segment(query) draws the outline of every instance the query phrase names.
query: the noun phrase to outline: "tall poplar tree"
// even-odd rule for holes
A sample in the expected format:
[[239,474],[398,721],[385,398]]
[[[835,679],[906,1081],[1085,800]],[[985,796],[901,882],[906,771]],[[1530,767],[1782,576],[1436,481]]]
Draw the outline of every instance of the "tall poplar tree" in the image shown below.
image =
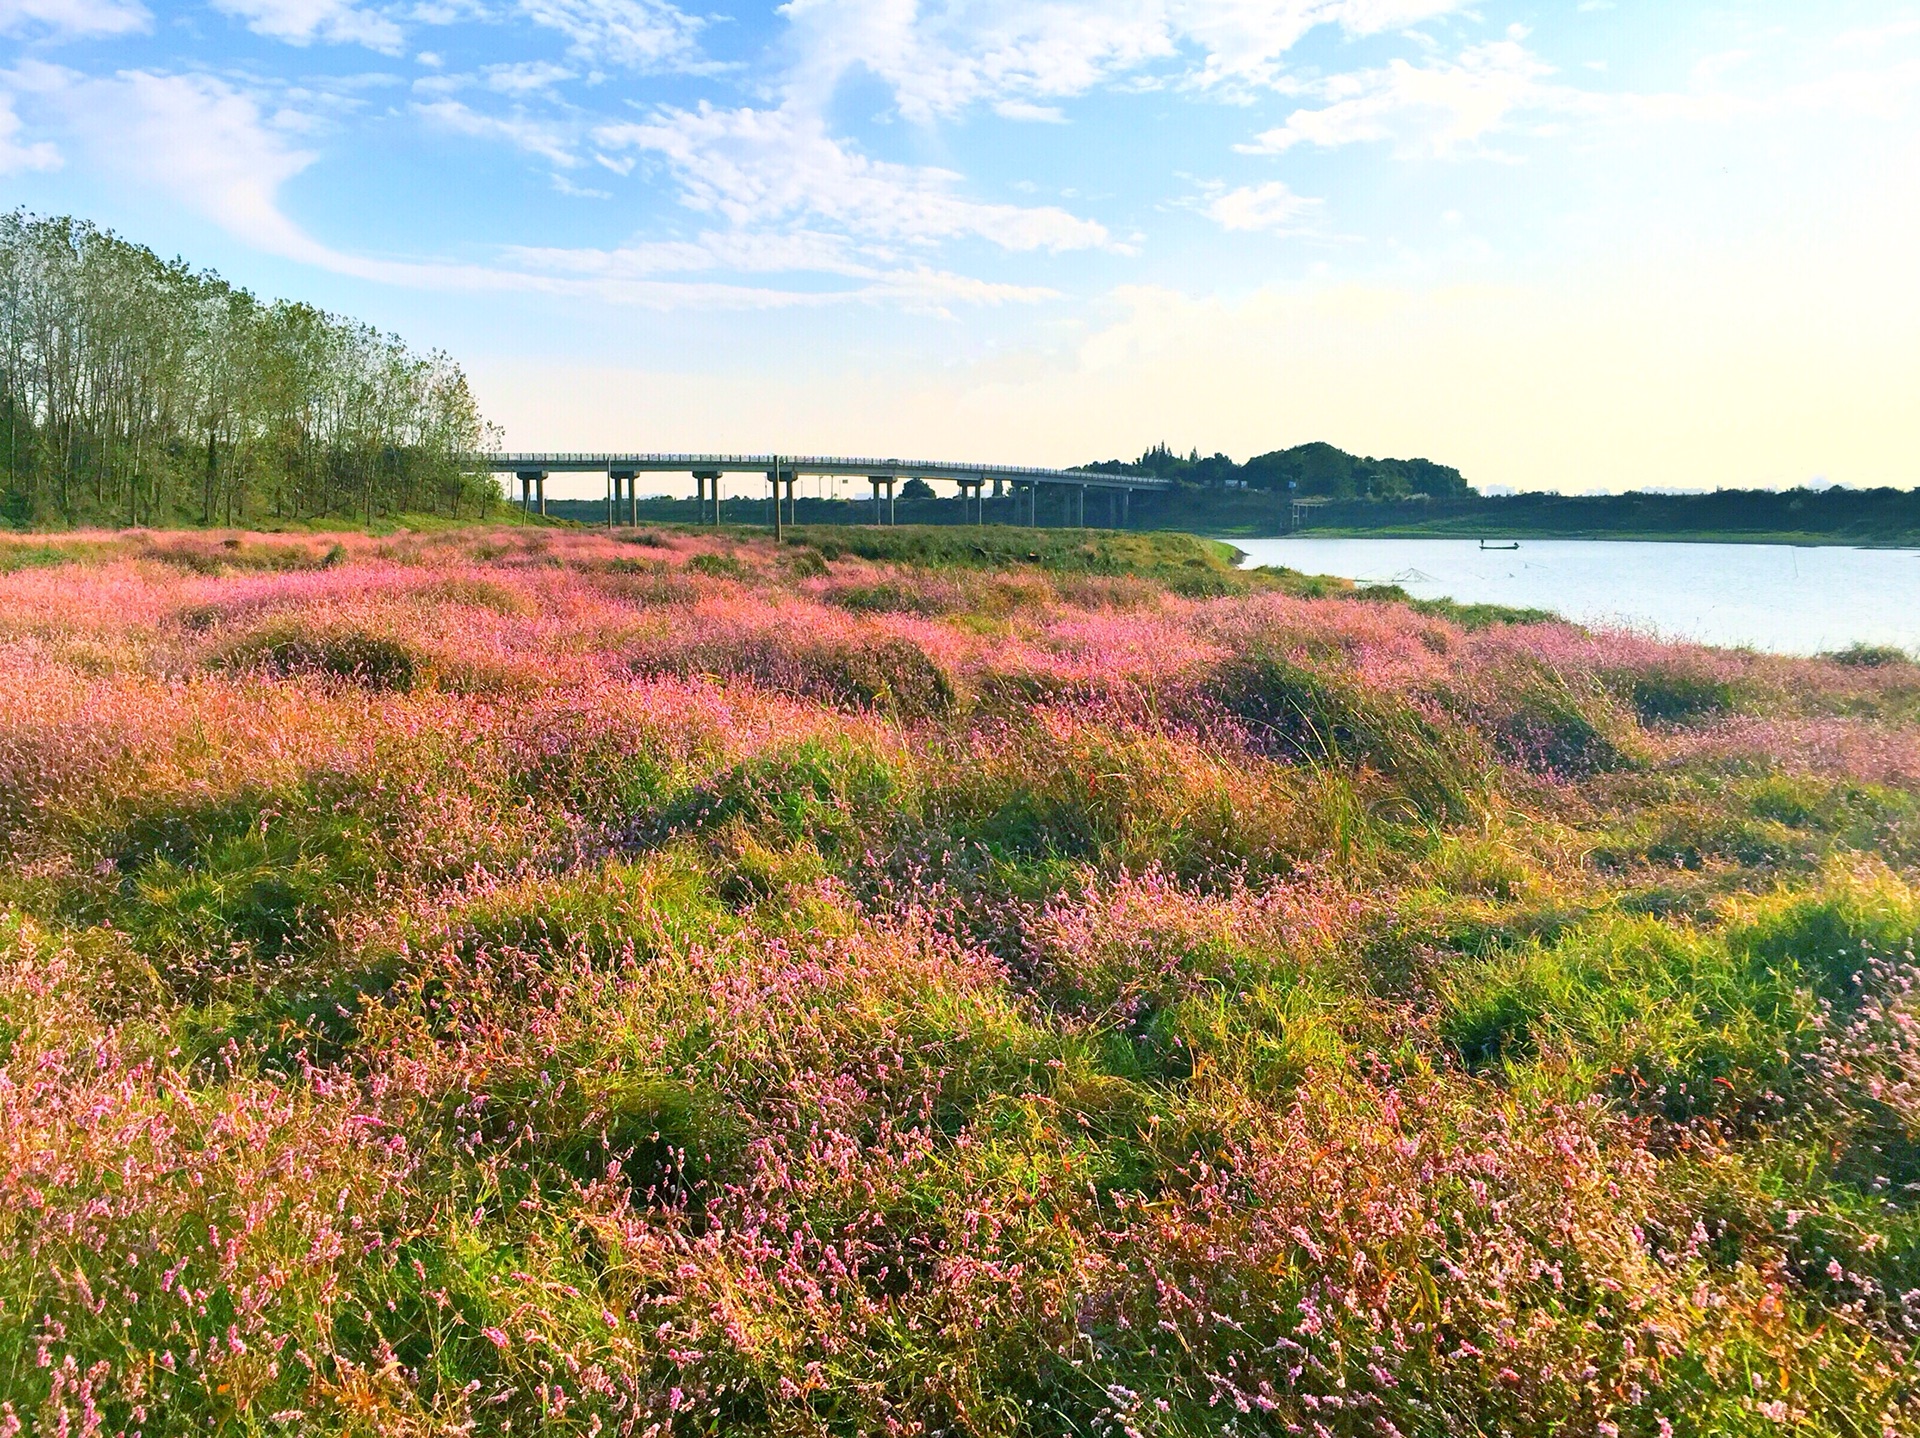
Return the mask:
[[0,523],[243,524],[337,516],[366,520],[407,512],[478,517],[499,502],[495,482],[475,461],[493,440],[459,366],[443,352],[420,354],[393,335],[304,304],[262,301],[209,272],[194,271],[85,222],[14,212],[0,216]]

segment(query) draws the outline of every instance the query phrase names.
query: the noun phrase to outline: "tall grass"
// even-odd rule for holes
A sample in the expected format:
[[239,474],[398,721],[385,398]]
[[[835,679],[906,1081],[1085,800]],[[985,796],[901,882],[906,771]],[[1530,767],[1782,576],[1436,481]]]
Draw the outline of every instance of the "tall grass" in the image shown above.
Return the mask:
[[662,529],[645,542],[525,528],[375,538],[63,537],[0,576],[0,1432],[1252,1435],[1900,1433],[1920,1427],[1920,772],[1904,666],[1722,654],[1514,616],[1457,615],[1295,580],[1235,578],[1203,547],[996,532],[803,532],[798,545]]

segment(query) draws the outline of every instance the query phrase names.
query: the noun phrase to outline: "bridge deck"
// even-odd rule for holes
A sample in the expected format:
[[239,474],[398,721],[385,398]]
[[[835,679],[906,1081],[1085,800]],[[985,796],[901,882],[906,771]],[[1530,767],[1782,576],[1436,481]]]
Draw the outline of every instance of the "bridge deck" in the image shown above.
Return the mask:
[[777,463],[784,475],[819,475],[962,481],[1010,481],[1022,484],[1086,486],[1130,490],[1161,490],[1170,483],[1158,478],[1099,474],[1024,466],[872,458],[766,454],[750,455],[631,453],[492,453],[483,458],[489,470],[505,473],[704,472],[770,474]]

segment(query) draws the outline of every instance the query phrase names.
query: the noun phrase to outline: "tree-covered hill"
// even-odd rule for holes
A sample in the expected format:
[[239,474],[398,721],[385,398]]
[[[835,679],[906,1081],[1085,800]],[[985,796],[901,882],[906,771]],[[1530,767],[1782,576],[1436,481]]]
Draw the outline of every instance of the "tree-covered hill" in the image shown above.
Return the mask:
[[1208,488],[1242,488],[1332,499],[1401,499],[1417,495],[1446,499],[1474,494],[1458,469],[1425,459],[1380,459],[1355,456],[1322,441],[1254,456],[1241,465],[1219,451],[1203,459],[1196,448],[1183,458],[1161,443],[1132,461],[1109,460],[1082,466],[1090,472],[1121,475],[1149,475]]

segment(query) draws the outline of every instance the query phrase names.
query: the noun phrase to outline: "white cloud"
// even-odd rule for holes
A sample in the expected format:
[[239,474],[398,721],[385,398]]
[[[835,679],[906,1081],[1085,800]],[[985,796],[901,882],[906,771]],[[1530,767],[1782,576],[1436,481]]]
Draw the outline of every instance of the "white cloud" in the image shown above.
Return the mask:
[[1224,191],[1213,196],[1203,209],[1206,214],[1228,231],[1255,231],[1283,235],[1300,234],[1313,229],[1311,222],[1322,207],[1322,200],[1297,195],[1283,181],[1272,181]]
[[690,241],[644,241],[614,249],[534,247],[511,247],[505,253],[519,264],[542,271],[620,279],[650,278],[664,274],[721,271],[741,273],[820,273],[867,279],[880,275],[887,251],[858,251],[845,237],[807,229],[778,233],[714,229]]
[[[361,279],[425,289],[482,292],[518,291],[656,309],[766,309],[862,302],[941,312],[950,304],[1028,303],[1053,296],[1050,290],[981,281],[916,265],[846,266],[856,284],[838,289],[658,280],[652,274],[775,268],[769,260],[754,261],[752,240],[734,236],[710,241],[705,259],[614,252],[508,251],[512,267],[391,260],[342,252],[309,233],[282,208],[279,191],[318,159],[292,142],[293,118],[270,115],[257,97],[214,77],[131,71],[96,79],[65,68],[29,60],[0,78],[62,118],[64,130],[102,174],[134,186],[159,191],[170,203],[206,218],[261,251]],[[50,145],[8,149],[12,132],[0,117],[0,157],[17,151],[39,164],[59,162]],[[802,237],[789,252],[798,268],[812,268],[830,250]]]
[[44,34],[61,39],[95,36],[110,36],[144,31],[150,28],[152,15],[138,0],[0,0],[0,34]]
[[995,112],[1003,118],[1021,121],[1044,123],[1065,123],[1065,113],[1057,106],[1041,105],[1028,101],[1010,99],[998,102],[994,107]]
[[1464,8],[1464,0],[1279,0],[1274,4],[1255,0],[1175,0],[1170,8],[1183,36],[1204,51],[1205,59],[1194,79],[1201,85],[1273,83],[1282,59],[1313,29],[1334,25],[1352,36],[1368,36],[1405,28]]
[[485,66],[488,88],[498,92],[517,95],[536,93],[576,77],[574,72],[562,66],[542,61],[531,61]]
[[[990,282],[926,266],[894,264],[883,251],[854,249],[843,237],[807,230],[774,235],[710,230],[693,241],[642,242],[616,249],[513,247],[503,253],[528,271],[572,278],[610,296],[697,291],[735,305],[747,303],[746,296],[762,295],[766,305],[781,307],[851,302],[886,304],[943,315],[954,302],[972,306],[1034,303],[1059,297],[1049,288]],[[857,282],[846,288],[793,290],[739,284],[661,285],[655,276],[700,273],[830,275]]]
[[1110,243],[1105,227],[1052,206],[1031,207],[975,202],[956,193],[960,176],[948,170],[878,161],[853,152],[832,136],[820,116],[793,104],[777,109],[718,109],[703,105],[698,111],[666,110],[649,122],[607,125],[594,132],[598,143],[607,150],[638,149],[662,156],[672,171],[690,209],[721,215],[740,228],[761,227],[809,216],[871,239],[920,243],[974,236],[1014,251],[1086,249]]
[[612,199],[610,191],[578,185],[560,173],[554,173],[549,177],[556,192],[570,197],[598,199]]
[[564,135],[556,126],[518,114],[507,117],[497,117],[479,113],[459,101],[449,99],[414,106],[416,112],[439,128],[463,136],[500,141],[564,167],[574,167],[581,162],[568,146]]
[[296,258],[312,258],[319,247],[279,210],[277,195],[282,185],[309,166],[316,156],[293,145],[284,129],[271,125],[256,99],[213,77],[124,71],[109,78],[90,78],[61,67],[26,61],[9,75],[17,91],[31,93],[54,114],[98,168],[111,176],[158,189],[261,249]]
[[583,62],[618,65],[641,70],[660,68],[696,58],[695,35],[705,22],[686,14],[665,0],[519,0],[519,11],[537,24],[556,30],[571,41],[570,54]]
[[1283,125],[1259,134],[1242,152],[1279,154],[1305,143],[1327,149],[1362,142],[1394,141],[1403,153],[1448,156],[1476,146],[1521,111],[1590,109],[1595,102],[1578,90],[1546,83],[1555,71],[1514,38],[1466,48],[1457,60],[1417,65],[1396,59],[1384,67],[1334,76],[1315,84],[1312,91],[1331,103],[1294,111]]
[[358,7],[349,0],[213,0],[216,9],[243,20],[254,33],[300,46],[316,42],[357,44],[388,54],[399,54],[404,36],[399,26],[383,15]]
[[1360,143],[1392,143],[1401,155],[1447,157],[1484,152],[1492,136],[1532,126],[1537,133],[1569,120],[1611,123],[1743,123],[1771,116],[1849,113],[1891,119],[1909,112],[1920,95],[1920,59],[1835,71],[1794,84],[1738,89],[1727,85],[1751,57],[1742,50],[1707,55],[1693,66],[1688,88],[1673,91],[1609,93],[1556,82],[1556,69],[1526,47],[1524,30],[1515,26],[1504,40],[1467,47],[1456,59],[1415,64],[1397,59],[1382,67],[1329,76],[1293,88],[1326,103],[1295,110],[1284,123],[1235,148],[1247,154],[1283,154],[1303,144],[1328,149]]
[[26,171],[44,171],[59,168],[63,159],[57,148],[49,142],[22,143],[18,138],[23,124],[14,109],[14,101],[10,95],[0,94],[0,176]]
[[[919,264],[902,264],[882,246],[855,246],[842,236],[807,229],[775,234],[716,229],[693,240],[640,242],[615,249],[511,247],[503,254],[526,270],[597,282],[615,292],[645,285],[659,276],[715,272],[739,275],[828,275],[857,282],[849,288],[811,291],[816,302],[858,301],[895,304],[915,310],[945,313],[949,304],[990,305],[1036,302],[1059,297],[1049,288],[988,282]],[[807,293],[733,284],[724,288],[745,293],[756,289],[771,296]]]
[[818,99],[857,66],[888,84],[903,115],[920,123],[983,103],[999,107],[1073,97],[1131,73],[1155,67],[1202,87],[1270,83],[1286,53],[1314,28],[1333,25],[1357,36],[1398,28],[1459,9],[1465,0],[1045,0],[926,0],[792,0],[786,8],[802,58],[792,78],[801,92]]

